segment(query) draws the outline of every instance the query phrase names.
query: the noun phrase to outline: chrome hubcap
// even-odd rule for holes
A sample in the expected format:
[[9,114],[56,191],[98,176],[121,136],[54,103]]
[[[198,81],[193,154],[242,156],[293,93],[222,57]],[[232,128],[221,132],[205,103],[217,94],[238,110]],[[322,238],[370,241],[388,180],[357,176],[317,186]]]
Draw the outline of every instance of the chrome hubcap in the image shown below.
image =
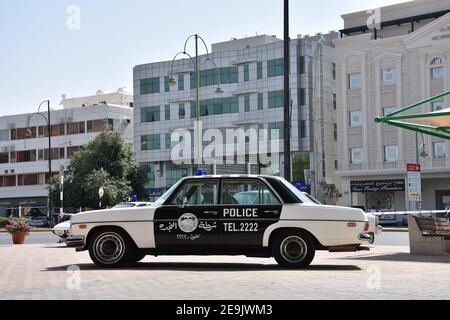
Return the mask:
[[280,247],[280,251],[282,256],[287,262],[295,264],[300,262],[304,260],[307,254],[307,246],[305,241],[301,238],[297,236],[290,236],[283,240]]
[[122,237],[114,233],[107,233],[98,237],[95,242],[94,247],[94,253],[96,257],[100,261],[105,264],[114,264],[122,258],[124,254],[124,243]]

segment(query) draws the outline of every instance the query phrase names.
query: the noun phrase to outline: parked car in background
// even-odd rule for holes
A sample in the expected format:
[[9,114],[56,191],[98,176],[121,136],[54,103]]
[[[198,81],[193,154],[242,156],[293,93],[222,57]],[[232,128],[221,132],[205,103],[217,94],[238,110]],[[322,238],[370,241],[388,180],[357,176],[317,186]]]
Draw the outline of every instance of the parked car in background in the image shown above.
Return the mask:
[[[53,234],[63,239],[67,239],[70,235],[71,222],[70,221],[71,217],[75,215],[73,214],[65,214],[63,218],[59,221],[61,222],[55,226],[52,230]],[[148,206],[152,205],[152,203],[150,202],[123,202],[125,203],[120,203],[112,208],[113,209],[137,208],[147,207]]]

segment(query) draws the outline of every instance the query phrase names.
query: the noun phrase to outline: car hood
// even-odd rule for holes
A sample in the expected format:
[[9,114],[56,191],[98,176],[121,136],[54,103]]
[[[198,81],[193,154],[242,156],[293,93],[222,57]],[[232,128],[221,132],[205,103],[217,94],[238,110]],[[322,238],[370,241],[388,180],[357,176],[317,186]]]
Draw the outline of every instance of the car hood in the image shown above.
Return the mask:
[[144,221],[152,218],[153,209],[150,207],[142,207],[138,208],[129,208],[113,209],[93,211],[88,212],[80,213],[76,215],[71,218],[71,223],[79,224],[82,223],[96,223],[109,222],[113,221],[116,222],[139,221]]

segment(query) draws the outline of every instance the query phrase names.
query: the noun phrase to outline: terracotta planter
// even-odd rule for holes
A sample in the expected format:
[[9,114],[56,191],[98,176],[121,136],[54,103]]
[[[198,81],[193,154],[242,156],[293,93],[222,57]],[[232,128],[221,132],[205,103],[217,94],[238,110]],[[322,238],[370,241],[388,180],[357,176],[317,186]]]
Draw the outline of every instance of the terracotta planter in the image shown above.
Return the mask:
[[24,232],[16,232],[11,234],[12,236],[13,244],[16,245],[23,245],[28,234]]

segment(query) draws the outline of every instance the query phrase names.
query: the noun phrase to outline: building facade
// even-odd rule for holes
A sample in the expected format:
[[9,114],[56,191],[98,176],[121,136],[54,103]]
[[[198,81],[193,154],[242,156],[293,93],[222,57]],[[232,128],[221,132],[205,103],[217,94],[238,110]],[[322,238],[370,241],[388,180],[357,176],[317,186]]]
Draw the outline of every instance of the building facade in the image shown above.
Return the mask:
[[[25,215],[32,210],[39,210],[42,214],[47,214],[48,191],[46,183],[49,177],[48,161],[49,157],[48,146],[48,131],[46,121],[40,116],[36,115],[30,118],[30,114],[22,114],[0,117],[0,216],[13,214],[17,215],[20,207],[21,214]],[[70,163],[71,155],[96,137],[108,125],[121,132],[130,145],[133,143],[133,109],[129,106],[133,95],[122,90],[116,94],[110,94],[106,96],[99,91],[96,96],[98,103],[92,103],[93,97],[64,99],[61,103],[64,108],[57,110],[51,110],[51,149],[52,169],[54,174],[59,174],[61,166],[67,167]],[[108,100],[111,96],[115,97],[113,101],[118,102],[117,96],[123,97],[124,105],[110,104]],[[78,108],[73,102],[78,100]],[[42,113],[47,117],[46,109]]]
[[[172,141],[173,133],[180,129],[193,130],[196,117],[195,96],[196,91],[194,66],[190,59],[152,63],[136,66],[134,70],[134,107],[135,152],[137,161],[150,166],[148,191],[156,196],[184,176],[194,174],[197,168],[206,169],[209,173],[226,174],[258,173],[283,174],[283,140],[284,135],[283,108],[283,42],[273,36],[263,35],[213,44],[209,56],[217,66],[204,60],[206,56],[201,56],[200,87],[200,112],[203,134],[210,129],[219,130],[225,137],[227,129],[237,130],[237,147],[234,151],[233,157],[244,156],[245,162],[229,164],[215,153],[202,164],[186,163],[181,165],[173,163],[172,150],[178,141]],[[325,181],[330,185],[335,183],[333,175],[335,162],[335,88],[332,78],[335,68],[332,40],[338,37],[337,32],[321,36],[307,37],[300,36],[291,42],[290,82],[292,106],[291,141],[295,180],[305,180],[304,169],[311,169],[320,175],[312,181]],[[260,132],[264,129],[269,130],[269,141],[271,130],[279,130],[279,153],[276,160],[270,164],[262,163],[260,157],[253,151],[248,131]],[[224,92],[219,96],[215,91],[219,83]],[[177,83],[173,86],[169,86],[169,80],[172,76]],[[323,137],[323,142],[313,138],[316,134]],[[194,154],[194,139],[191,140],[192,154]],[[203,150],[207,147],[209,139],[205,139]],[[313,113],[313,107],[319,111]]]
[[[416,143],[416,133],[375,123],[374,119],[414,103],[421,101],[450,89],[450,0],[416,0],[375,10],[352,13],[343,16],[345,29],[341,30],[342,38],[336,41],[338,112],[338,175],[340,179],[344,205],[363,207],[369,210],[400,211],[414,208],[406,197],[407,163],[416,163],[417,155],[424,152],[429,155],[418,157],[422,167],[422,209],[443,209],[444,203],[450,203],[450,142],[441,139],[418,135]],[[449,97],[412,111],[417,114],[449,107]],[[367,25],[371,20],[376,23]]]

